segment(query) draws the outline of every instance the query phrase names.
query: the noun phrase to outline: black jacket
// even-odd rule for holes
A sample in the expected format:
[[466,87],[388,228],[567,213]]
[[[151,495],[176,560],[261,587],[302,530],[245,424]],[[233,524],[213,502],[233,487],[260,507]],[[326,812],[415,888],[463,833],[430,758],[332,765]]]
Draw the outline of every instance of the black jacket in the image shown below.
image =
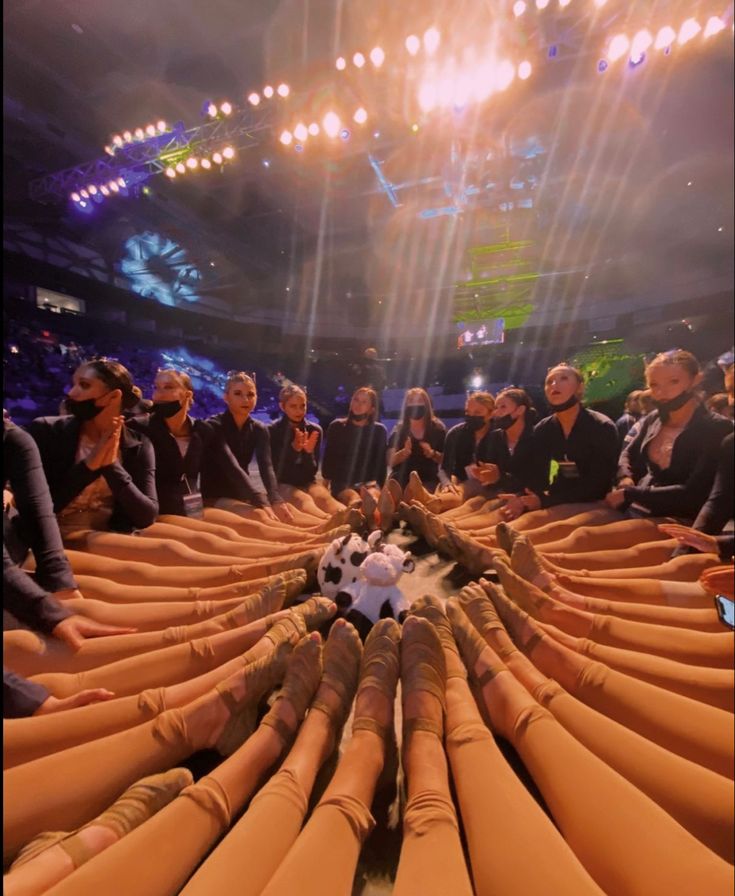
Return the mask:
[[538,489],[543,482],[542,490],[546,489],[549,467],[544,458],[538,451],[534,442],[533,426],[529,424],[525,426],[512,454],[509,452],[506,434],[503,430],[498,429],[490,431],[485,461],[499,466],[501,476],[499,480],[492,488],[499,493],[512,493],[523,495],[527,487],[531,490]]
[[100,470],[90,470],[85,463],[75,461],[81,426],[80,422],[71,416],[37,418],[30,424],[29,431],[37,443],[53,501],[54,511],[58,513],[100,475],[104,477],[113,495],[114,507],[109,526],[110,530],[127,532],[152,525],[158,513],[158,503],[155,486],[155,463],[153,446],[145,436],[136,433],[124,426],[121,433],[119,458],[116,462]]
[[637,484],[625,488],[626,502],[640,504],[656,516],[672,516],[694,520],[708,497],[716,474],[720,447],[723,440],[733,429],[733,422],[710,412],[702,405],[698,405],[687,425],[674,442],[669,466],[664,471],[648,458],[647,446],[663,427],[657,410],[643,419],[639,434],[621,452],[618,468],[618,479],[630,478]]
[[258,497],[258,492],[245,471],[239,465],[228,447],[210,424],[202,420],[189,418],[191,424],[190,439],[186,454],[182,457],[179,447],[164,420],[154,415],[145,415],[127,421],[130,428],[145,435],[153,444],[156,466],[156,485],[160,514],[185,515],[184,496],[201,488],[200,475],[204,478],[204,467],[215,469],[218,480],[226,487],[227,496],[251,503]]
[[[614,422],[600,413],[581,406],[577,418],[567,438],[564,433],[555,414],[543,419],[534,427],[534,450],[538,455],[539,481],[530,489],[540,496],[543,508],[565,503],[592,502],[602,500],[611,488],[614,480],[618,451],[618,434]],[[569,461],[575,464],[578,476],[574,478],[563,476],[561,468],[546,491],[551,460],[559,462]]]
[[450,429],[446,436],[443,458],[441,468],[447,477],[455,476],[460,483],[468,479],[465,467],[475,463],[488,462],[490,454],[490,447],[493,430],[489,430],[478,443],[475,443],[474,432],[464,423],[459,423]]
[[3,672],[3,718],[15,718],[31,716],[49,696],[49,691],[43,686],[27,679],[4,667]]
[[264,490],[259,488],[250,480],[250,497],[246,498],[232,492],[232,484],[229,476],[215,464],[205,466],[202,471],[202,493],[205,500],[215,500],[221,498],[235,498],[246,501],[260,507],[267,506],[281,501],[271,457],[269,433],[266,425],[249,416],[242,428],[238,428],[232,415],[228,410],[221,414],[208,418],[206,422],[213,430],[220,451],[228,448],[243,471],[247,475],[248,468],[255,455]]
[[340,491],[365,483],[376,482],[382,487],[386,476],[386,456],[387,432],[384,424],[372,422],[362,426],[353,425],[347,417],[332,421],[327,431],[324,457],[322,464],[322,471],[324,478],[330,481],[332,493],[337,495]]
[[4,511],[3,541],[11,561],[21,565],[30,549],[33,553],[36,566],[35,579],[39,586],[47,592],[75,589],[77,585],[64,549],[37,445],[29,434],[7,421],[4,425],[4,476],[14,496],[15,507]]
[[285,415],[268,426],[272,461],[277,482],[286,484],[299,488],[304,488],[313,483],[317,474],[323,437],[321,426],[304,420],[304,431],[307,436],[316,431],[318,435],[314,453],[303,451],[297,452],[292,448],[293,436],[293,426]]
[[[399,481],[403,487],[407,486],[411,472],[416,471],[424,484],[437,482],[439,465],[437,461],[426,457],[421,449],[420,442],[411,437],[411,454],[407,460],[392,469],[391,476]],[[427,420],[423,442],[427,442],[433,450],[443,455],[447,434],[446,427],[442,421],[437,418]],[[399,421],[392,431],[388,443],[389,449],[402,450],[406,438],[411,435],[410,425]]]

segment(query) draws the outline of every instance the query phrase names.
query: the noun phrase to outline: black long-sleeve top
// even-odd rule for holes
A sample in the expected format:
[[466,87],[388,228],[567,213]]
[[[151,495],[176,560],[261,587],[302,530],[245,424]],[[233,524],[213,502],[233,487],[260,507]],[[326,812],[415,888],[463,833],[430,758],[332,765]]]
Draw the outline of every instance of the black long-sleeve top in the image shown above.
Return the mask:
[[3,718],[17,718],[31,716],[49,696],[49,691],[43,686],[27,679],[3,666]]
[[145,528],[153,523],[158,513],[158,503],[155,485],[155,461],[153,447],[148,438],[122,426],[118,460],[99,470],[92,470],[82,461],[75,461],[81,426],[77,419],[71,416],[37,418],[30,424],[29,431],[38,445],[41,459],[53,502],[54,512],[60,512],[80,493],[100,476],[104,477],[113,497],[113,512],[108,525],[111,530],[129,532],[136,528]]
[[[555,415],[542,419],[534,428],[534,450],[538,455],[538,459],[539,479],[530,489],[540,496],[542,508],[566,503],[591,502],[603,499],[613,485],[618,452],[618,433],[613,421],[596,411],[580,406],[580,410],[568,437],[565,437],[562,427]],[[564,476],[561,468],[546,490],[551,460],[561,463],[568,460],[576,465],[577,478]]]
[[323,477],[330,481],[332,493],[337,494],[346,488],[352,488],[363,483],[376,482],[382,486],[386,476],[386,455],[387,433],[385,426],[377,422],[370,422],[360,427],[344,418],[334,420],[327,430],[322,468]]
[[261,495],[246,472],[237,461],[229,448],[210,424],[203,420],[188,418],[191,424],[189,441],[186,453],[182,455],[176,440],[164,420],[154,415],[144,415],[127,421],[130,428],[145,435],[153,445],[156,463],[156,485],[160,514],[185,515],[184,496],[201,488],[205,469],[214,469],[218,480],[226,489],[226,496],[260,505]]
[[13,424],[5,421],[3,438],[4,448],[4,476],[14,496],[15,507],[4,512],[3,537],[10,559],[19,565],[23,562],[29,549],[33,552],[36,566],[35,579],[39,586],[47,592],[75,589],[77,585],[64,550],[38,448],[32,436]]
[[387,448],[397,451],[403,449],[406,438],[411,437],[411,454],[404,462],[393,467],[391,476],[399,481],[404,488],[407,484],[412,471],[416,471],[423,483],[428,484],[438,482],[439,463],[435,460],[424,455],[420,442],[425,441],[431,446],[432,450],[443,455],[447,434],[446,427],[442,421],[437,418],[433,418],[427,421],[423,439],[419,440],[411,436],[410,425],[402,423],[397,423],[390,435]]
[[[254,455],[265,491],[258,488],[251,481],[252,497],[240,499],[246,500],[260,507],[281,502],[271,456],[270,440],[267,426],[249,416],[242,428],[238,427],[231,413],[227,410],[221,414],[208,418],[206,423],[212,427],[220,444],[228,447],[237,462],[246,474]],[[215,500],[219,498],[240,498],[232,494],[230,478],[215,464],[207,464],[202,471],[202,493],[205,500]]]
[[319,434],[313,453],[305,451],[294,451],[293,446],[294,427],[285,415],[268,426],[272,460],[277,482],[303,489],[314,482],[318,471],[323,435],[321,427],[304,419],[303,430],[308,438],[314,431]]
[[722,440],[733,431],[733,422],[709,411],[703,405],[699,405],[684,428],[674,441],[669,467],[662,469],[649,458],[647,449],[649,444],[660,432],[662,425],[658,412],[654,411],[644,419],[639,434],[621,452],[618,467],[618,480],[630,477],[636,484],[625,488],[625,502],[639,504],[656,516],[672,516],[694,520],[707,499],[715,479]]
[[3,611],[10,614],[9,627],[19,627],[14,623],[19,622],[32,629],[49,635],[60,621],[72,615],[72,611],[66,608],[38,584],[30,574],[19,567],[12,559],[4,544],[3,549]]
[[461,482],[468,478],[465,468],[470,465],[489,461],[492,430],[488,430],[479,442],[475,443],[475,434],[464,422],[451,427],[446,436],[443,459],[440,467],[447,478],[454,476]]
[[723,441],[720,447],[718,466],[713,485],[707,500],[699,512],[693,526],[697,530],[717,537],[720,555],[723,560],[729,562],[732,558],[735,551],[735,538],[732,532],[722,533],[724,525],[733,518],[735,502],[734,488],[735,470],[735,433],[730,433]]
[[527,488],[531,490],[538,489],[545,490],[547,486],[549,466],[537,448],[534,439],[533,426],[530,424],[525,426],[512,454],[509,452],[506,432],[499,429],[490,431],[486,455],[488,463],[497,464],[501,475],[499,481],[492,487],[499,493],[511,493],[523,495]]

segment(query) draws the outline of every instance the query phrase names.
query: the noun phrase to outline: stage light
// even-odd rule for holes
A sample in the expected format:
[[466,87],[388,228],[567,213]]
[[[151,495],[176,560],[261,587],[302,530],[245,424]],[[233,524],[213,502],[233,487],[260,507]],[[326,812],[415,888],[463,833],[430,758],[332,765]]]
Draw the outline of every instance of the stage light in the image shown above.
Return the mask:
[[101,186],[100,187],[100,193],[104,196],[108,196],[110,195],[110,191],[108,187],[104,185],[103,185]]
[[117,182],[118,184],[121,188],[125,188],[126,186],[126,182],[125,180],[122,176],[117,178]]
[[120,135],[117,135],[113,136],[112,141],[113,146],[117,147],[121,147],[123,144],[123,140],[121,136]]
[[180,162],[176,164],[175,169],[179,174],[183,174],[186,172],[186,168],[184,164]]
[[358,52],[353,55],[353,64],[358,68],[362,68],[365,64],[365,58],[363,54]]
[[568,6],[571,1],[572,0],[559,0],[559,6],[563,8],[567,6]]
[[118,181],[110,181],[109,186],[110,190],[115,193],[119,192],[120,188],[118,183],[116,182]]
[[405,46],[410,55],[415,56],[418,52],[420,48],[421,44],[420,40],[417,36],[412,34],[407,37],[405,41]]
[[361,107],[356,110],[353,119],[357,124],[363,124],[367,121],[368,117],[367,111]]
[[86,208],[87,204],[84,200],[80,201],[79,206],[82,208]]
[[78,192],[72,192],[70,196],[71,200],[75,202],[79,202],[81,198]]
[[263,90],[263,95],[268,99],[272,98],[274,94],[274,90],[272,86],[268,85]]
[[431,27],[424,32],[423,41],[424,48],[427,54],[432,55],[438,47],[440,42],[440,33],[435,27]]
[[82,198],[89,198],[89,194],[86,189],[82,189],[79,191]]
[[526,10],[526,3],[522,0],[516,0],[513,6],[512,10],[515,17],[520,17]]
[[625,55],[628,51],[630,45],[628,37],[622,33],[614,37],[610,42],[607,54],[608,59],[613,62]]
[[427,81],[421,85],[418,96],[418,101],[421,108],[425,113],[432,111],[436,105],[437,99],[437,92],[435,84]]
[[656,37],[655,43],[654,45],[656,49],[666,49],[672,45],[676,38],[676,33],[672,27],[668,26],[664,26],[659,31]]
[[417,133],[419,129],[419,125],[417,123],[413,123],[411,126],[411,130],[413,133]]
[[536,9],[541,10],[545,9],[548,5],[549,4],[549,0],[535,0]]
[[96,194],[97,192],[97,187],[94,185],[89,185],[87,188],[88,193],[92,196]]
[[248,96],[248,100],[251,105],[255,107],[255,106],[259,105],[260,101],[260,96],[257,92],[253,92]]
[[217,165],[221,165],[223,162],[223,158],[221,154],[222,153],[216,152],[212,154],[212,161]]
[[175,169],[171,167],[167,167],[165,171],[166,176],[170,178],[174,178],[176,177],[176,173]]
[[149,124],[146,128],[146,134],[150,137],[151,137],[155,136],[156,132],[156,128],[154,124]]
[[133,138],[131,132],[129,131],[125,131],[122,136],[123,136],[123,141],[127,143],[131,142]]
[[206,170],[210,170],[211,168],[211,163],[209,159],[205,158],[201,160],[201,167]]
[[209,117],[214,118],[217,116],[217,106],[213,103],[209,103],[206,110]]
[[278,95],[282,98],[288,97],[290,90],[289,85],[282,83],[278,86],[277,91]]
[[319,126],[316,122],[312,122],[308,127],[308,133],[312,136],[316,136],[319,134],[320,130]]
[[322,126],[328,137],[332,138],[336,137],[340,130],[341,124],[339,117],[333,112],[328,112],[325,116],[322,122]]
[[294,129],[293,136],[298,140],[302,142],[308,138],[308,129],[303,123],[299,123]]
[[160,134],[161,133],[165,133],[167,129],[167,123],[163,120],[159,120],[157,123],[157,128]]
[[594,0],[594,3],[597,8],[602,8],[608,0]]
[[338,57],[335,64],[337,69],[341,71],[345,69],[347,64],[345,59],[342,57]]
[[280,142],[285,146],[292,144],[293,136],[291,132],[285,129],[281,134],[279,138]]
[[195,157],[189,157],[186,161],[186,165],[189,169],[193,170],[198,167],[198,159]]
[[229,102],[225,101],[220,105],[220,111],[223,115],[228,116],[232,113],[232,106]]
[[711,16],[708,20],[705,26],[703,36],[707,38],[716,34],[723,30],[726,27],[724,22],[717,16]]
[[526,60],[520,63],[518,67],[517,73],[520,80],[525,80],[531,75],[532,71],[532,67],[530,62]]
[[701,31],[701,27],[695,19],[689,17],[682,25],[679,31],[677,41],[682,46],[692,39]]
[[105,145],[104,150],[108,155],[113,156],[114,156],[114,148],[110,145]]
[[374,66],[378,68],[382,65],[385,59],[385,54],[381,47],[375,47],[370,53],[370,59]]
[[349,140],[350,136],[350,132],[347,128],[343,128],[340,132],[340,138],[345,141]]
[[643,29],[634,36],[631,43],[630,56],[630,60],[633,64],[637,64],[642,61],[645,53],[653,42],[653,38],[649,30]]
[[235,155],[235,151],[233,147],[227,145],[222,151],[222,155],[225,159],[229,160],[233,159]]
[[496,76],[496,88],[500,91],[505,90],[512,82],[515,76],[515,71],[513,66],[509,61],[505,60],[498,65]]
[[304,148],[302,144],[298,143],[297,142],[294,146],[295,151],[298,152],[302,152]]

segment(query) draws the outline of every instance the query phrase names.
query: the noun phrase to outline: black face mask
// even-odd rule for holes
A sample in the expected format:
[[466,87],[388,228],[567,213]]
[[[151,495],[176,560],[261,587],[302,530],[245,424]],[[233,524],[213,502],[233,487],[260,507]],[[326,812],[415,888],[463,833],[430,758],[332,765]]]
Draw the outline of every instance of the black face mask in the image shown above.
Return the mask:
[[418,420],[423,419],[426,415],[427,409],[425,405],[406,405],[406,418],[413,420]]
[[488,421],[485,420],[482,416],[476,415],[469,415],[465,414],[465,424],[470,431],[474,432],[478,431],[484,427]]
[[168,419],[174,416],[182,410],[182,403],[178,400],[174,400],[172,401],[168,401],[154,402],[151,412],[152,413],[164,419]]
[[361,413],[357,414],[350,411],[348,417],[351,421],[356,422],[361,422],[368,419],[369,415],[368,413]]
[[104,408],[96,406],[96,399],[75,400],[68,397],[64,399],[64,404],[67,411],[78,420],[82,422],[86,422],[95,418]]
[[671,412],[681,408],[693,397],[693,393],[688,390],[683,392],[678,397],[664,401],[654,401],[654,405],[658,411],[660,419],[665,423],[669,420]]
[[558,413],[571,408],[575,405],[578,404],[580,399],[577,395],[574,395],[565,401],[559,404],[553,404],[549,402],[550,407],[553,413]]
[[517,420],[510,415],[511,414],[507,414],[502,416],[494,418],[495,427],[501,430],[506,430],[510,428]]

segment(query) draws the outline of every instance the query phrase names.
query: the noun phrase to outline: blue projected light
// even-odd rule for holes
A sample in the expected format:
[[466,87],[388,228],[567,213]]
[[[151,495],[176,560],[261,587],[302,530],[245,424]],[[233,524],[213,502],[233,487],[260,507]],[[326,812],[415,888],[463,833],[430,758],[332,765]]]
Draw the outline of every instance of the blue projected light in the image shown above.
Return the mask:
[[167,237],[157,233],[145,232],[130,237],[124,244],[124,253],[119,264],[120,271],[130,282],[132,289],[143,297],[153,299],[164,305],[181,306],[199,301],[202,275],[197,267],[188,261],[185,249]]

